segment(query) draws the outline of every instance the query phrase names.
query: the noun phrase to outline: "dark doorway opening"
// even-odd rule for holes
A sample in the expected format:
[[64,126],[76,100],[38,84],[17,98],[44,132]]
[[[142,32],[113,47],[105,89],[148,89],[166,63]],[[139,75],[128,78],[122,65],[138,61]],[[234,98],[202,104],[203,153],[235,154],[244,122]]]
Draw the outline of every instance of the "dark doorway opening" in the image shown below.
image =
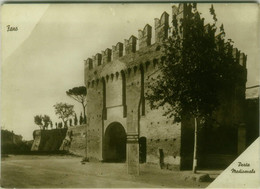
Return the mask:
[[111,123],[107,128],[105,133],[103,151],[103,160],[106,162],[125,162],[126,160],[126,133],[123,126],[119,123],[117,122],[113,122],[115,123]]
[[146,144],[146,137],[140,137],[139,140],[139,162],[142,163],[146,163],[146,149],[147,151],[146,147],[147,149]]

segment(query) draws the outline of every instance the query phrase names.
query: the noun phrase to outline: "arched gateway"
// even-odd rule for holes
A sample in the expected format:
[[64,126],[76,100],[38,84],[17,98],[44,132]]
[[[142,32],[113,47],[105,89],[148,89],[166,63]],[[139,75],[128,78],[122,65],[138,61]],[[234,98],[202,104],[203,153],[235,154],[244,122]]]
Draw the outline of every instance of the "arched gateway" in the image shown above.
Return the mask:
[[107,162],[125,162],[126,158],[126,133],[124,128],[121,124],[117,122],[112,122],[107,128],[105,132],[103,148],[103,160]]

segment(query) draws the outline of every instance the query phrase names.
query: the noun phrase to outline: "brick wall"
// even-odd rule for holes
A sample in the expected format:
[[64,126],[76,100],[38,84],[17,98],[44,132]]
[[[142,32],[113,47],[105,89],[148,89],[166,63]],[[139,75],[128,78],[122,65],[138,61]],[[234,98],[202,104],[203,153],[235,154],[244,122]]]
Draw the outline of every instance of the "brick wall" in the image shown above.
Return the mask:
[[88,122],[87,129],[87,144],[86,142],[87,150],[87,156],[90,158],[98,159],[102,159],[102,142],[103,122],[103,92],[103,84],[102,80],[100,81],[95,81],[95,84],[91,85],[88,89],[87,106],[87,124]]

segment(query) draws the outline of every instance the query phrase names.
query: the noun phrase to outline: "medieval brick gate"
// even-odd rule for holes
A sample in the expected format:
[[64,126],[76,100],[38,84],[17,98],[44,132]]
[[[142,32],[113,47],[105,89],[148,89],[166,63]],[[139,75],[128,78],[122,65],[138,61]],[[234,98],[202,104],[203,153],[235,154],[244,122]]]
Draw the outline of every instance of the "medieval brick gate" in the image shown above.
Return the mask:
[[[157,110],[150,110],[149,102],[145,101],[144,95],[148,90],[149,82],[156,79],[160,74],[158,65],[164,61],[162,49],[162,41],[168,38],[169,26],[169,14],[164,12],[159,19],[155,18],[155,43],[151,45],[152,31],[152,27],[147,24],[143,29],[138,31],[138,38],[132,35],[129,39],[125,39],[124,43],[118,42],[112,49],[108,48],[85,61],[85,84],[87,88],[87,117],[88,121],[87,130],[87,156],[98,160],[120,162],[127,161],[128,169],[128,173],[133,174],[139,174],[139,162],[145,162],[165,164],[172,169],[180,169],[182,162],[190,162],[191,152],[184,149],[192,149],[193,126],[188,120],[177,123],[163,115],[167,110],[167,106],[162,107]],[[223,104],[216,114],[221,115],[216,118],[219,122],[234,128],[237,124],[242,122],[243,105],[245,86],[243,85],[237,93],[233,101],[226,99],[221,100]],[[246,55],[235,48],[231,49],[236,62],[243,68],[246,69]],[[173,6],[173,13],[177,13],[177,19],[182,18],[185,13],[185,8],[182,3],[178,8]],[[137,51],[137,40],[139,40],[139,48]],[[229,119],[225,119],[225,117],[233,117],[233,120]]]

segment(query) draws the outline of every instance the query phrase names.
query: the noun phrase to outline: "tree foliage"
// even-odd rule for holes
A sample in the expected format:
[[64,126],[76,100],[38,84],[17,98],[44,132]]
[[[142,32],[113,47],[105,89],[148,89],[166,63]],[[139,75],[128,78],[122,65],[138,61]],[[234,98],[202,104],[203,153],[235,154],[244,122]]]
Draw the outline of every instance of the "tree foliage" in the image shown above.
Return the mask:
[[51,124],[51,120],[49,116],[48,115],[44,115],[42,118],[43,124],[44,122],[43,128],[44,126],[44,129],[48,128],[49,124]]
[[43,127],[42,116],[40,115],[36,115],[35,117],[34,115],[34,120],[35,124],[39,126],[41,130],[42,128],[43,130]]
[[50,126],[52,130],[53,128],[53,123],[54,122],[50,121]]
[[35,116],[34,117],[34,122],[35,124],[40,126],[40,129],[47,129],[49,125],[52,127],[52,122],[50,118],[50,116],[46,115],[37,115]]
[[71,105],[64,103],[56,103],[54,106],[55,110],[55,114],[58,115],[58,119],[59,118],[63,121],[64,125],[64,127],[67,127],[67,122],[70,117],[73,116],[74,112],[73,108],[75,107],[72,105]]
[[48,126],[52,124],[50,117],[47,115],[41,116],[43,115],[36,115],[34,118],[35,125],[36,124],[40,126],[40,129],[44,129],[48,128]]
[[145,96],[150,102],[152,108],[157,108],[166,104],[169,105],[166,114],[170,117],[174,116],[176,121],[180,121],[183,115],[185,115],[203,120],[210,116],[220,103],[219,96],[223,93],[233,93],[235,85],[242,82],[241,76],[243,69],[235,60],[232,55],[232,39],[225,40],[225,34],[223,24],[219,29],[220,35],[214,36],[217,29],[217,18],[213,6],[210,8],[210,12],[213,17],[213,24],[204,25],[204,20],[200,15],[195,4],[184,4],[184,14],[183,18],[178,19],[177,14],[173,15],[172,29],[172,35],[163,43],[164,61],[160,66],[161,74],[148,85],[149,91]]
[[60,128],[60,130],[63,126],[62,122],[59,122],[58,124],[58,128]]
[[84,121],[86,124],[86,99],[87,91],[85,86],[81,86],[79,87],[75,87],[66,91],[66,94],[73,99],[82,104],[84,117]]

